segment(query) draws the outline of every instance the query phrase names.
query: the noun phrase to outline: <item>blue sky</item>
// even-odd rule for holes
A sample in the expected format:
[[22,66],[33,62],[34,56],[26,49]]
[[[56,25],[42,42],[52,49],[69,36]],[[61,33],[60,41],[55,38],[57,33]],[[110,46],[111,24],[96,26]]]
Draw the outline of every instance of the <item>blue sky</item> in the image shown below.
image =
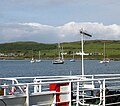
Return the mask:
[[[93,39],[101,39],[120,40],[120,0],[0,0],[0,34],[1,40],[0,38],[0,43],[8,42],[21,41],[34,41],[44,43],[66,42],[69,41],[76,41],[80,38],[79,33],[79,29],[82,28],[86,30],[89,33],[93,34],[92,40]],[[88,39],[90,38],[85,38]]]

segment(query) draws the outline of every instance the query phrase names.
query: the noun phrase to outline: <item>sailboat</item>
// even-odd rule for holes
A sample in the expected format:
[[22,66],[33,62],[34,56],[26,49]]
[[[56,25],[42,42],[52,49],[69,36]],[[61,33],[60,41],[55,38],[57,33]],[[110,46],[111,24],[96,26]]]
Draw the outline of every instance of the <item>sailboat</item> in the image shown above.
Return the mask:
[[33,49],[32,51],[32,58],[30,62],[33,63],[35,63],[35,59],[33,57]]
[[30,62],[33,63],[35,63],[35,61],[33,57]]
[[73,58],[69,61],[71,62],[75,62],[74,55],[74,51],[73,54]]
[[40,50],[39,53],[39,59],[36,59],[36,62],[41,62],[40,55]]
[[60,44],[58,44],[59,54],[59,55],[58,59],[55,60],[51,63],[56,64],[63,64],[64,63],[63,50],[63,46],[62,49],[62,53],[60,52],[61,50]]
[[108,58],[107,60],[105,54],[106,56],[105,46],[105,42],[104,44],[104,55],[103,53],[104,57],[103,60],[100,61],[100,63],[109,63],[110,62]]

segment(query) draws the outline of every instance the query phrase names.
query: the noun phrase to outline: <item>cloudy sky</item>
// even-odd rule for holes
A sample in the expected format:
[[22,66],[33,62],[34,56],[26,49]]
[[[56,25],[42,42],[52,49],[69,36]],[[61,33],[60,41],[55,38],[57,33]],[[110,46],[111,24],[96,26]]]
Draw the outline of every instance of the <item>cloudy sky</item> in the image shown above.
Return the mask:
[[93,35],[93,37],[91,38],[87,38],[85,39],[114,40],[120,40],[120,0],[0,0],[0,43],[10,42],[23,41],[34,41],[42,43],[50,43],[63,42],[76,41],[80,40],[80,36],[79,31],[82,28],[87,32]]

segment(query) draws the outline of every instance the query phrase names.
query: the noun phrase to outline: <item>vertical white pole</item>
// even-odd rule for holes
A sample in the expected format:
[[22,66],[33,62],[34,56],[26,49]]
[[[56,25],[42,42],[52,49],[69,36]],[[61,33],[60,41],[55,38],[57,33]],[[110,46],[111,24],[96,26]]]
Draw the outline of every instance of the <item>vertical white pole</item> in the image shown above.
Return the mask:
[[27,83],[26,92],[26,106],[29,106],[29,85]]
[[93,82],[94,76],[93,74],[92,77],[92,86],[94,86],[94,80]]
[[76,106],[79,106],[79,82],[77,82],[77,93],[76,91],[77,95],[76,102]]
[[72,94],[72,88],[71,90],[72,86],[71,82],[69,82],[69,106],[71,106],[72,100],[72,96],[71,98]]
[[38,85],[36,85],[37,81],[35,78],[33,82],[35,83],[34,88],[34,93],[38,93],[37,92]]
[[105,84],[105,80],[103,80],[103,106],[105,106],[105,89],[106,91]]
[[51,103],[51,106],[56,106],[56,95],[55,93],[53,98],[54,98],[52,105]]
[[102,102],[102,86],[103,88],[101,81],[100,84],[100,101],[99,106]]
[[82,36],[81,39],[82,51],[82,78],[84,75],[84,61],[83,58],[84,60],[84,56],[83,45],[83,34],[80,35]]
[[[14,91],[15,86],[12,86],[12,91],[13,93]],[[14,80],[12,80],[12,85],[14,84]]]
[[39,87],[39,91],[40,93],[42,88],[41,85],[41,79],[40,81],[39,84],[40,82]]
[[[4,96],[6,96],[6,86],[4,88]],[[7,83],[4,84],[5,86],[6,84]]]

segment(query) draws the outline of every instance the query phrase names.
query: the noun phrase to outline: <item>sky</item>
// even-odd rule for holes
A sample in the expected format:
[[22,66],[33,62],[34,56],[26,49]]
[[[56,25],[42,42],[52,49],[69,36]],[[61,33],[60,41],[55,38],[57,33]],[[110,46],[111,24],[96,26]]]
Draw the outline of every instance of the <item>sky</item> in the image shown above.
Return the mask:
[[72,42],[81,40],[81,37],[79,33],[80,29],[82,29],[86,32],[90,34],[92,34],[92,38],[86,37],[84,38],[87,40],[120,40],[120,0],[0,0],[0,43],[12,42],[21,41],[33,41],[43,43],[47,43],[68,42]]

